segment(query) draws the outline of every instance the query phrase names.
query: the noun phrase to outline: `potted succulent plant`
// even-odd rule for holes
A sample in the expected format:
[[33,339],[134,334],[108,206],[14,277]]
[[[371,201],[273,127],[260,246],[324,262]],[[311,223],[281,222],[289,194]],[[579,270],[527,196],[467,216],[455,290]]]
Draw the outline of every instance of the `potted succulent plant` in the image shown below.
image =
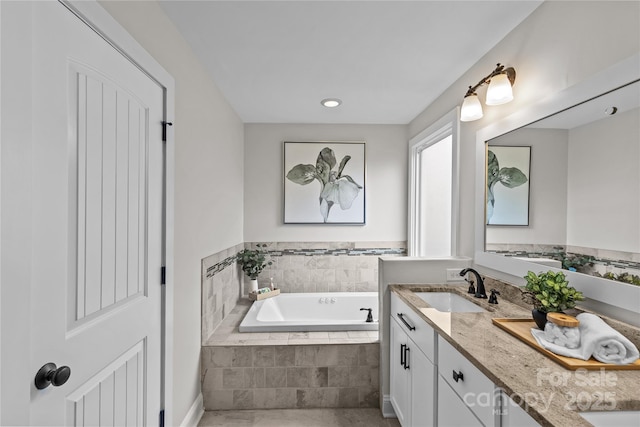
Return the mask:
[[533,304],[532,314],[537,326],[543,330],[546,323],[546,314],[552,312],[561,312],[575,307],[577,301],[585,300],[583,294],[569,285],[563,272],[555,272],[551,270],[546,272],[542,272],[537,275],[530,270],[524,278],[527,280],[524,294],[528,301]]
[[268,252],[266,249],[267,245],[265,244],[256,244],[256,249],[244,249],[238,253],[236,258],[238,263],[241,265],[243,271],[249,278],[251,282],[249,292],[254,291],[258,289],[258,284],[257,279],[260,273],[268,266],[272,265],[272,261],[267,260]]

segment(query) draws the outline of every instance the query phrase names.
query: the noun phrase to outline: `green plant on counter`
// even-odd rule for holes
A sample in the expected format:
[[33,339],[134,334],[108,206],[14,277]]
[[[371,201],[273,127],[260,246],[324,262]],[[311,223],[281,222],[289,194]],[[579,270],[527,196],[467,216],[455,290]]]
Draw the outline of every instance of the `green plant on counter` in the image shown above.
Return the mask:
[[265,244],[256,244],[257,249],[244,249],[237,254],[237,261],[241,266],[243,271],[249,278],[253,280],[257,279],[259,274],[268,266],[272,265],[272,261],[267,261],[268,252],[265,248],[268,246]]
[[545,273],[542,272],[537,275],[530,271],[523,277],[527,280],[525,296],[529,303],[533,304],[536,309],[543,312],[561,312],[567,309],[574,308],[577,301],[585,300],[583,294],[574,288],[569,286],[563,272],[555,272],[550,270]]
[[617,281],[638,286],[640,286],[640,276],[627,273],[622,273],[617,275],[613,273],[609,272],[602,275],[598,274],[600,273],[595,273],[595,275],[611,280]]

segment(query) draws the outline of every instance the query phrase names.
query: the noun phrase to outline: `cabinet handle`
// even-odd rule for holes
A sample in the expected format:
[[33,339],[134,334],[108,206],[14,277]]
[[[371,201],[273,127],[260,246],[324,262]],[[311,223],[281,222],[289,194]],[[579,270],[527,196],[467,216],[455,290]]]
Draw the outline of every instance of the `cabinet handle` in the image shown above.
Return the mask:
[[406,346],[405,344],[401,344],[400,347],[400,363],[404,368],[405,366],[405,350]]
[[409,363],[410,349],[408,346],[405,346],[405,352],[404,361],[405,359],[404,369],[410,369]]
[[455,372],[457,371],[453,370],[453,378],[455,382],[462,381],[464,381],[463,373],[461,371],[459,372]]
[[412,331],[416,329],[415,326],[413,326],[404,319],[403,313],[397,313],[398,318],[400,318],[400,319],[410,331]]

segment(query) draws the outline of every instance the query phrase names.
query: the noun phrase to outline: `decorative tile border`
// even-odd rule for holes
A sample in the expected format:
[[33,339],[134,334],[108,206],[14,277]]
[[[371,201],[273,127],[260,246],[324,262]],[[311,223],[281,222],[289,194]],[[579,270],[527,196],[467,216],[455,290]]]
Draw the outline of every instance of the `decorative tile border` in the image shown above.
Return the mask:
[[206,278],[210,278],[221,272],[225,269],[230,266],[235,265],[236,261],[236,255],[228,257],[221,261],[207,268],[205,276]]
[[[276,247],[283,245],[283,243],[273,243],[268,246],[276,246],[275,249],[266,250],[270,257],[296,256],[406,256],[407,252],[406,245],[401,244],[405,242],[400,242],[400,247],[356,247],[356,243],[349,244],[348,242],[326,243],[324,248],[317,248],[318,243],[314,242],[308,244],[302,243],[296,243],[290,246],[300,246],[302,247],[281,249]],[[210,278],[230,266],[235,265],[237,253],[211,266],[206,269],[205,277]],[[344,245],[354,247],[340,247],[336,248],[331,246],[341,246]],[[245,245],[252,247],[256,243],[250,243]]]
[[342,255],[349,256],[381,256],[394,255],[401,256],[407,253],[406,248],[381,248],[359,249],[289,249],[268,251],[269,255],[274,257],[285,256],[338,256]]
[[561,261],[564,254],[575,257],[588,256],[593,257],[590,261],[595,265],[591,268],[601,274],[608,268],[615,268],[623,270],[633,270],[640,271],[640,254],[636,253],[617,251],[601,250],[584,247],[552,245],[492,245],[490,252],[509,257],[523,257],[534,258],[538,257],[555,259]]

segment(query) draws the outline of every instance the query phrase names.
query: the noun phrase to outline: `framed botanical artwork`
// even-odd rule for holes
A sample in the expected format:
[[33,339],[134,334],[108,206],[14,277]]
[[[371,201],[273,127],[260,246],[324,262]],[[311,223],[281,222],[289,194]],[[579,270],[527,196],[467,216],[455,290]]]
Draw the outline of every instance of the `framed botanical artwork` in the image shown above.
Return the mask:
[[493,146],[489,145],[487,154],[486,225],[492,225],[529,226],[529,189],[531,146]]
[[365,156],[365,142],[291,142],[285,141],[283,145],[284,183],[284,224],[346,224],[365,225],[365,220],[366,167]]

